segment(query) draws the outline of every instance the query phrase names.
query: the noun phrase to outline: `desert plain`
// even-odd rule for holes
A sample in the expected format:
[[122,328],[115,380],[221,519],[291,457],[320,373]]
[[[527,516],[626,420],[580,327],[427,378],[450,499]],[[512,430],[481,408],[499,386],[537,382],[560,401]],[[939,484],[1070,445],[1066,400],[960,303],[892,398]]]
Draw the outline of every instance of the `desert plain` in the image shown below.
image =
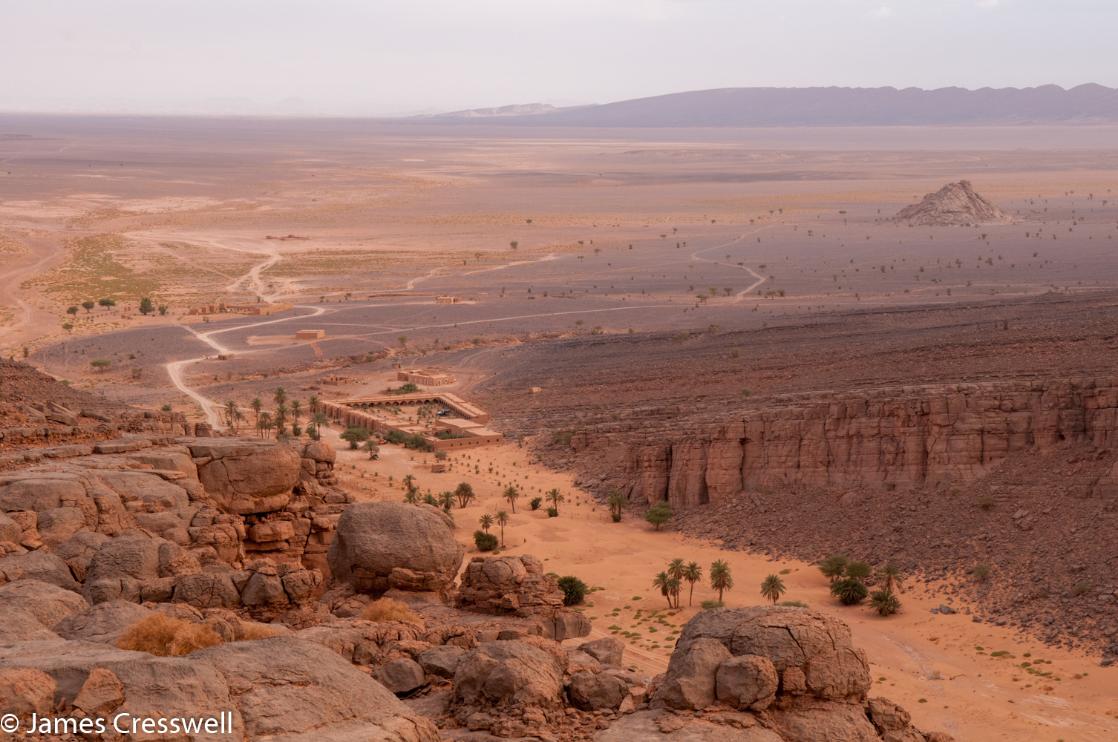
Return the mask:
[[[244,412],[240,433],[256,436],[249,404],[283,386],[289,399],[342,400],[383,393],[399,368],[435,368],[455,379],[445,389],[486,409],[503,442],[450,453],[440,473],[434,455],[385,444],[376,461],[338,438],[345,426],[322,427],[338,451],[338,482],[359,501],[400,501],[405,476],[436,494],[468,480],[479,497],[454,513],[466,548],[478,517],[505,508],[501,493],[512,483],[526,495],[505,530],[503,553],[536,555],[554,573],[579,576],[592,590],[583,609],[598,635],[623,639],[630,663],[651,676],[664,671],[680,628],[714,593],[700,583],[693,604],[670,610],[651,580],[670,559],[729,562],[735,579],[726,606],[762,605],[759,585],[768,574],[782,574],[789,598],[846,621],[869,658],[875,684],[910,712],[917,726],[975,740],[1102,740],[1118,738],[1118,633],[1116,427],[1091,414],[1113,404],[1118,312],[1118,129],[1111,126],[936,127],[746,129],[554,129],[412,122],[0,116],[0,350],[107,402],[180,416],[218,431],[233,427],[227,405]],[[839,552],[903,568],[902,610],[886,617],[836,602],[814,562]],[[938,399],[980,399],[977,431],[942,428],[956,437],[923,462],[886,462],[879,416],[910,426]],[[900,210],[961,179],[1001,211],[1003,220],[969,225],[897,221]],[[743,420],[765,420],[767,440],[790,440],[785,415],[798,421],[795,446],[750,459],[755,431],[725,433]],[[557,519],[527,508],[526,500],[556,487],[565,497]],[[644,521],[644,510],[659,499],[672,503],[673,517],[660,531]],[[1026,419],[1015,396],[1031,394],[1050,415]],[[625,517],[613,524],[604,500],[613,492],[626,497]]]

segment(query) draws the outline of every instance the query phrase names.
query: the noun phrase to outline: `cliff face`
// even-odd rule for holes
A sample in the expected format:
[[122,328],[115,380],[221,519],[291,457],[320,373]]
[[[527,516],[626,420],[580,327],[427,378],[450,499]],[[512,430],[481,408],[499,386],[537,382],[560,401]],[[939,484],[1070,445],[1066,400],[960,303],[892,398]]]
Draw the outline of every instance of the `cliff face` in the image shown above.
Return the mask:
[[699,432],[662,432],[660,441],[628,445],[616,474],[606,479],[634,501],[667,501],[676,507],[720,502],[752,490],[859,485],[887,490],[951,482],[967,482],[985,475],[1010,454],[1026,451],[1044,451],[1066,442],[1081,442],[1102,449],[1118,444],[1118,378],[1090,380],[894,388],[830,397],[814,395],[791,398],[743,415],[739,420]]

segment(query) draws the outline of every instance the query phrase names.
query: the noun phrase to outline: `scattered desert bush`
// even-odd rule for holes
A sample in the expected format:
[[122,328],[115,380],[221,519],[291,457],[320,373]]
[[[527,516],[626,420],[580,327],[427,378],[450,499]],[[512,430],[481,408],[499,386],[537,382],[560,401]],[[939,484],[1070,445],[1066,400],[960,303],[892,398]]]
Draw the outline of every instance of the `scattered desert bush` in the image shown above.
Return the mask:
[[420,625],[424,623],[421,617],[403,602],[390,598],[381,598],[368,604],[361,614],[362,619],[375,622],[387,622],[392,621]]
[[868,589],[862,581],[853,577],[846,577],[835,582],[831,587],[831,593],[844,605],[855,605],[860,603],[865,600],[868,595]]
[[881,616],[887,616],[892,615],[898,612],[900,608],[900,601],[891,590],[881,589],[873,592],[870,597],[871,605]]
[[786,601],[781,601],[778,605],[785,607],[807,608],[809,606],[807,604],[801,601],[797,600],[784,600]]
[[367,429],[359,427],[350,427],[338,436],[342,439],[348,441],[350,450],[357,450],[360,444],[368,440],[371,434]]
[[832,584],[842,577],[845,573],[846,567],[849,561],[848,557],[842,554],[833,554],[822,560],[819,564],[819,568],[822,574],[829,579]]
[[534,511],[539,510],[542,504],[542,497],[534,497],[529,501],[530,509]]
[[705,600],[701,602],[702,609],[707,610],[719,608],[723,607],[723,602],[716,600]]
[[991,568],[986,564],[977,564],[972,568],[971,573],[976,580],[980,582],[984,582],[988,581],[991,575]]
[[146,652],[158,656],[183,656],[199,649],[217,645],[222,642],[220,636],[209,626],[188,621],[157,612],[152,614],[130,625],[117,642],[117,646],[122,649]]
[[568,575],[559,578],[558,583],[560,588],[564,594],[563,605],[570,606],[581,604],[589,591],[589,587],[578,577]]
[[657,531],[661,529],[662,525],[668,522],[672,516],[672,512],[670,506],[665,502],[659,502],[652,506],[646,513],[645,518]]
[[548,517],[551,518],[558,517],[559,511],[554,507],[549,507],[546,512]]
[[498,546],[498,537],[483,530],[479,530],[474,532],[474,542],[479,551],[486,552],[495,550]]

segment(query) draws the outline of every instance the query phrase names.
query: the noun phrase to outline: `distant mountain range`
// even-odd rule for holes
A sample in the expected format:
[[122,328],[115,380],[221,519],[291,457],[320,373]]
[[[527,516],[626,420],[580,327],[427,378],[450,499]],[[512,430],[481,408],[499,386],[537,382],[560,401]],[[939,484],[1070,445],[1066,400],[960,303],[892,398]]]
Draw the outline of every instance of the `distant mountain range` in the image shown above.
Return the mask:
[[1053,85],[1025,88],[983,88],[975,90],[954,87],[931,90],[920,89],[815,87],[809,88],[727,88],[669,94],[603,104],[561,108],[538,104],[472,110],[422,117],[427,121],[491,123],[498,119],[502,125],[608,127],[743,127],[961,125],[1118,122],[1118,90],[1095,84],[1087,84],[1068,89]]

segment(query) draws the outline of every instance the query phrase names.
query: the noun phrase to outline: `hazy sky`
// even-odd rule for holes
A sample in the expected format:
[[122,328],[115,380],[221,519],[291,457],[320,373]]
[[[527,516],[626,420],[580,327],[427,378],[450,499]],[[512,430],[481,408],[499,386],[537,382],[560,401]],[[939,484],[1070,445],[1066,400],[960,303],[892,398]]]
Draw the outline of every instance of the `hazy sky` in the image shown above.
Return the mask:
[[0,0],[0,110],[379,115],[425,112],[536,101],[564,104],[599,102],[686,90],[733,86],[882,85],[932,87],[1099,83],[1118,87],[1118,0]]

